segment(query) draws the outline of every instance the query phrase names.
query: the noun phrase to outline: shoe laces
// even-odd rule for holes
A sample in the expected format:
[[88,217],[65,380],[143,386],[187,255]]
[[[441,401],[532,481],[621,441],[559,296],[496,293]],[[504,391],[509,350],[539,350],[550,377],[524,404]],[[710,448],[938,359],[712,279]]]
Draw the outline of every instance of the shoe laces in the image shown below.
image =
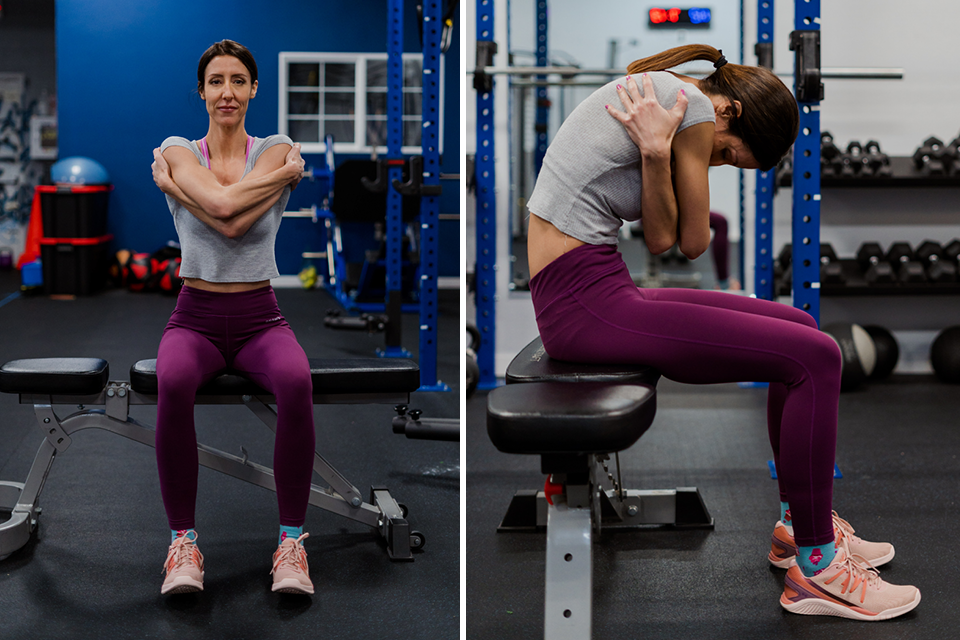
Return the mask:
[[294,540],[288,538],[280,546],[274,557],[274,562],[271,575],[281,568],[285,567],[295,569],[299,571],[304,571],[305,557],[305,551],[302,545],[303,540],[310,536],[308,533],[304,533]]
[[168,573],[172,570],[181,569],[185,564],[194,563],[194,552],[199,556],[198,560],[202,565],[202,556],[196,546],[196,538],[190,539],[186,534],[175,539],[168,549],[168,555],[162,571]]
[[868,588],[879,589],[882,582],[878,571],[869,561],[858,554],[851,554],[844,550],[844,559],[837,563],[838,572],[829,579],[825,580],[825,584],[830,584],[842,576],[846,576],[841,586],[841,594],[854,594],[859,587],[860,591],[860,604],[864,603]]
[[835,530],[839,532],[838,539],[838,543],[842,539],[852,542],[857,542],[861,539],[854,535],[855,530],[849,523],[838,515],[836,511],[833,511],[833,522]]

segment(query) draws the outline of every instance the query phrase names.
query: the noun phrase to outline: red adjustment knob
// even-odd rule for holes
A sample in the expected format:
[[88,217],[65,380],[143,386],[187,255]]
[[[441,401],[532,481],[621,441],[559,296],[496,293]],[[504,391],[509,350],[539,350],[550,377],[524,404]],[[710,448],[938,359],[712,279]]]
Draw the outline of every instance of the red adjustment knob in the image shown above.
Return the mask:
[[552,475],[548,475],[545,481],[544,491],[547,502],[551,505],[553,505],[552,496],[563,494],[564,490],[564,485],[559,483],[554,483],[552,480]]

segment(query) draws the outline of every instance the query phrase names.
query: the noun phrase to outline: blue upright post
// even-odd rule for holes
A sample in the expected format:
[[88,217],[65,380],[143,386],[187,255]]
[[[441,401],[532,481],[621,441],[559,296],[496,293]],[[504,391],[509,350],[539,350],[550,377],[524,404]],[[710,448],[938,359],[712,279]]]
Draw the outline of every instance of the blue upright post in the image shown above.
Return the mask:
[[423,8],[423,27],[422,130],[421,136],[423,163],[420,216],[420,244],[421,254],[419,360],[421,391],[449,391],[449,387],[437,379],[437,348],[438,294],[437,290],[438,270],[438,234],[440,185],[439,120],[440,94],[439,90],[442,25],[442,8],[440,0],[425,0]]
[[402,288],[402,196],[393,185],[395,181],[402,182],[402,147],[403,125],[402,117],[403,95],[403,0],[388,0],[388,27],[387,50],[388,55],[387,104],[387,160],[389,164],[388,175],[386,223],[386,313],[389,319],[386,335],[386,346],[377,353],[382,357],[409,357],[410,353],[401,346]]
[[[475,75],[474,86],[477,92],[477,146],[475,167],[476,177],[476,233],[477,243],[475,279],[477,318],[476,324],[481,336],[477,357],[480,374],[477,388],[488,389],[498,386],[495,371],[496,254],[497,227],[496,222],[494,107],[494,80],[492,76],[479,72]],[[496,50],[494,39],[494,0],[477,0],[477,68],[480,72],[484,66],[490,65]]]
[[[534,162],[535,175],[539,175],[548,143],[548,117],[550,104],[546,86],[537,86],[536,91],[536,113],[535,122],[536,144]],[[537,0],[536,33],[536,66],[543,67],[548,66],[548,29],[547,0]],[[536,79],[544,81],[548,78],[544,75],[538,75]]]
[[[774,184],[776,168],[767,171],[757,171],[756,180],[755,211],[755,256],[754,291],[757,299],[774,300],[773,250],[773,206]],[[755,50],[758,60],[758,65],[773,70],[773,44],[774,0],[758,0],[758,19],[757,42]]]
[[793,306],[808,312],[819,324],[820,298],[820,131],[819,106],[823,96],[823,87],[820,69],[820,0],[795,3],[795,30],[791,35],[790,48],[795,51],[795,92],[799,108],[799,135],[794,146],[793,177],[792,248]]

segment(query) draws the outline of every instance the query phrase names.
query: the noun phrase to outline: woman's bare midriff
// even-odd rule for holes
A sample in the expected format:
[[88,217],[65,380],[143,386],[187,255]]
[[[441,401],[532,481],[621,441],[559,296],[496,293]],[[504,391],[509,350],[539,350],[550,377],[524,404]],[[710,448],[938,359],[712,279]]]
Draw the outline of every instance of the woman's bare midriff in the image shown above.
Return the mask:
[[529,218],[528,235],[528,263],[531,279],[542,269],[551,262],[565,253],[585,244],[586,243],[565,234],[549,222],[532,214]]
[[270,285],[270,281],[266,280],[257,282],[246,282],[226,283],[210,282],[196,278],[185,278],[184,283],[186,286],[197,289],[216,292],[229,293],[248,291],[265,287]]

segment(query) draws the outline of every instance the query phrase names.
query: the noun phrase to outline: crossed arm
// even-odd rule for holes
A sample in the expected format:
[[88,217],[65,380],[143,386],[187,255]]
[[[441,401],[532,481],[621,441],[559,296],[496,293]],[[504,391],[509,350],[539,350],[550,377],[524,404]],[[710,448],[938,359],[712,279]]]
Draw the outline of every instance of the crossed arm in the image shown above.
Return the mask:
[[682,253],[693,260],[707,250],[710,241],[709,220],[709,193],[708,170],[713,145],[714,123],[696,124],[676,133],[687,106],[687,96],[681,91],[675,106],[669,110],[664,109],[657,100],[649,76],[643,75],[644,95],[640,95],[634,79],[629,77],[626,88],[618,88],[624,111],[610,107],[608,112],[622,124],[633,141],[640,148],[642,178],[641,207],[645,242],[652,253],[661,254],[677,243]]
[[226,237],[235,238],[244,235],[254,223],[278,201],[287,185],[294,189],[302,176],[304,164],[299,152],[300,146],[296,145],[277,144],[264,151],[257,160],[255,167],[236,184],[221,185],[212,171],[201,165],[191,151],[183,147],[171,146],[161,153],[159,149],[154,149],[153,177],[160,190],[175,199],[196,217]]

